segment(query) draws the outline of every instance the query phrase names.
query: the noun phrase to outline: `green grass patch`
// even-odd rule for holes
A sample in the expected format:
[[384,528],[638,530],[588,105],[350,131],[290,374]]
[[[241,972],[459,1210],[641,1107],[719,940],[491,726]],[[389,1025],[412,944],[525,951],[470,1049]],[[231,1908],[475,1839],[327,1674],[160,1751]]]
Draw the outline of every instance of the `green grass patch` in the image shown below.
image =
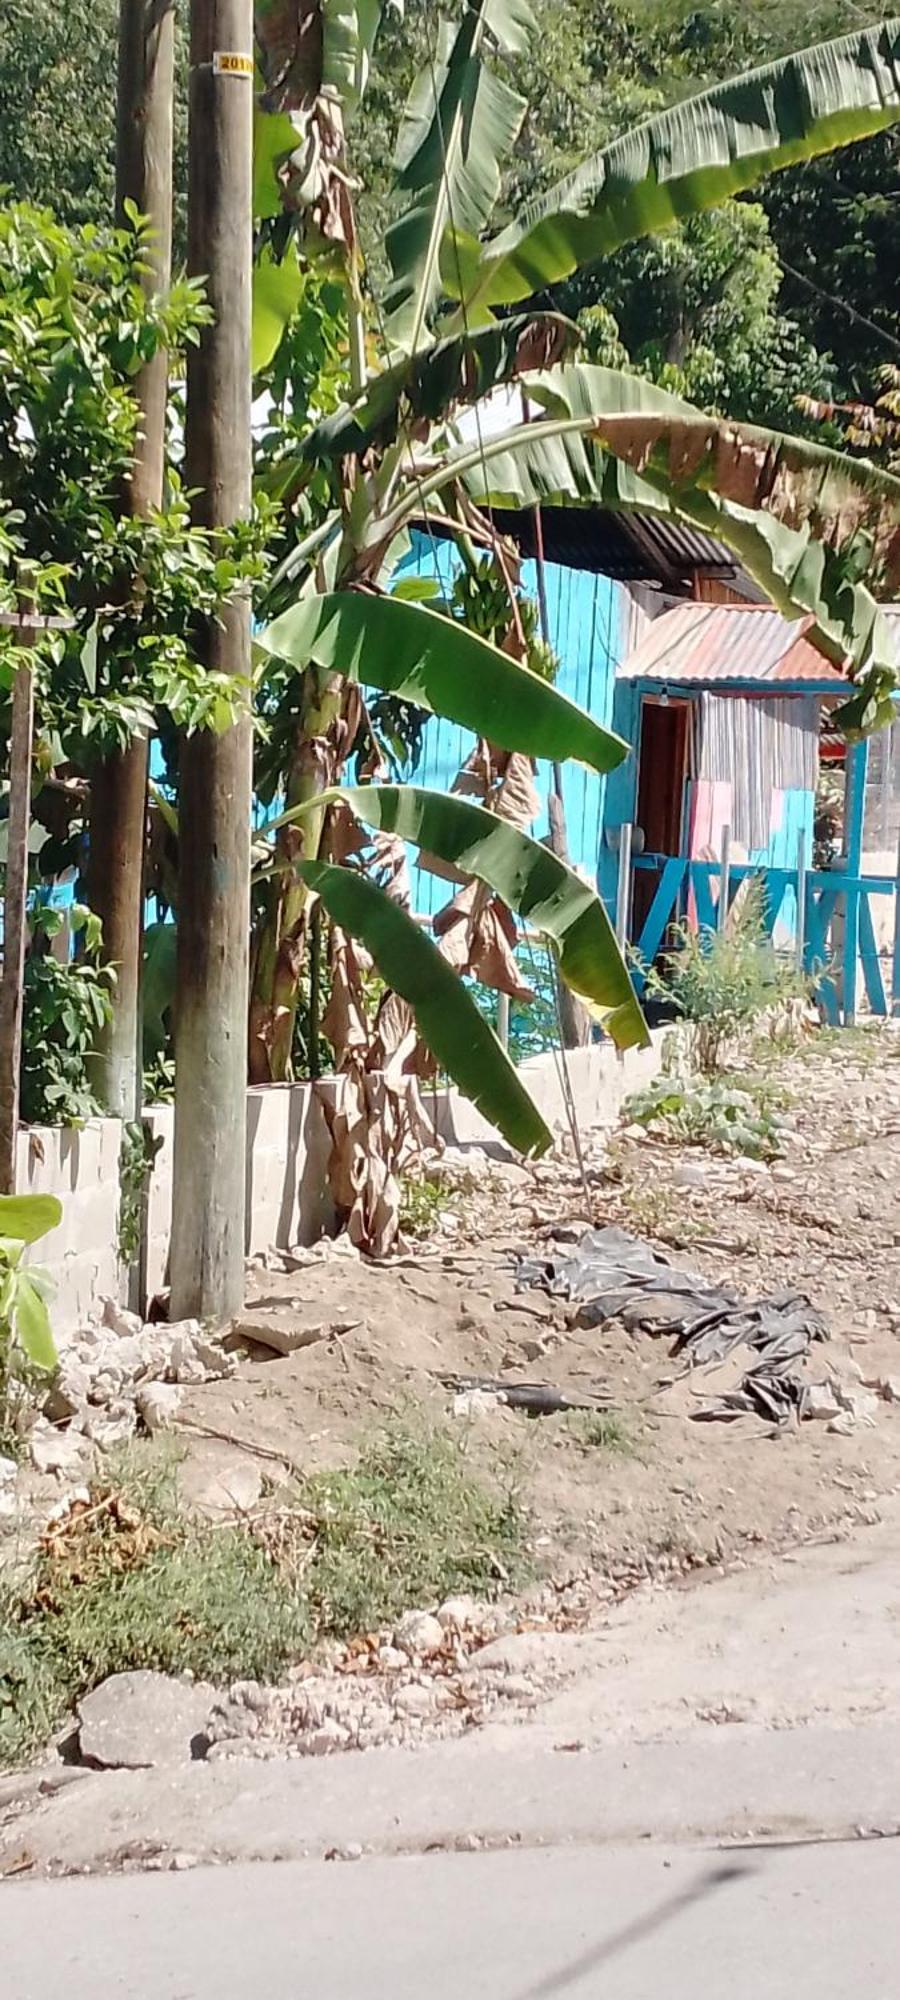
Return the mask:
[[623,1420],[616,1412],[573,1411],[567,1415],[565,1421],[567,1431],[577,1445],[586,1452],[600,1451],[628,1456],[632,1455],[634,1448],[633,1441]]
[[459,1441],[439,1431],[418,1434],[394,1425],[367,1446],[354,1468],[311,1476],[286,1496],[283,1491],[253,1519],[228,1526],[211,1526],[178,1511],[173,1460],[149,1464],[131,1449],[92,1486],[90,1504],[47,1532],[29,1574],[0,1582],[0,1765],[24,1762],[61,1726],[77,1699],[112,1673],[137,1668],[192,1674],[221,1684],[235,1678],[275,1679],[326,1637],[344,1638],[388,1624],[401,1612],[461,1590],[490,1595],[528,1575],[525,1517],[513,1490],[476,1476]]

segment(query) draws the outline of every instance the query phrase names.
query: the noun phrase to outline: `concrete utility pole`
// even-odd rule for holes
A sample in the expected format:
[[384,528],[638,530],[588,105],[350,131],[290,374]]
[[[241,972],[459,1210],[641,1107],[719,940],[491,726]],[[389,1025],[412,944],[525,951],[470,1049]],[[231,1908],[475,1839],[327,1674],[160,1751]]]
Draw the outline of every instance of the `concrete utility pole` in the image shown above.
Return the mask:
[[[252,798],[252,730],[249,718],[219,735],[203,730],[181,741],[174,1174],[171,1285],[171,1316],[229,1317],[243,1303],[250,837]],[[195,519],[207,527],[227,526],[249,514],[251,495],[250,360],[253,56],[252,0],[191,0],[188,272],[205,276],[214,318],[188,359],[185,482],[197,492]],[[250,677],[250,606],[245,596],[221,607],[199,636],[205,666]]]
[[[113,753],[96,767],[91,775],[88,901],[103,923],[104,957],[118,970],[113,1013],[93,1063],[97,1092],[110,1114],[133,1120],[141,1107],[140,998],[148,741],[137,736],[124,752]],[[132,202],[152,223],[144,285],[151,294],[166,290],[171,275],[174,0],[120,0],[117,110],[116,207],[119,223],[125,222],[125,202]],[[167,387],[167,357],[162,350],[139,372],[133,389],[140,413],[134,468],[123,503],[135,515],[143,515],[162,501]]]

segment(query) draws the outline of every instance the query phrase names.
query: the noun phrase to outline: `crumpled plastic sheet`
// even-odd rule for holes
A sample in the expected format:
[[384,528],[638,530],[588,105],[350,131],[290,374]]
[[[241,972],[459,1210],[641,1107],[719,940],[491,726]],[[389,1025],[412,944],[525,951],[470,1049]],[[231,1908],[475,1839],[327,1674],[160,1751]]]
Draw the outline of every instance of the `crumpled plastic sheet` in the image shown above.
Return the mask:
[[785,1424],[794,1412],[802,1418],[808,1386],[796,1369],[814,1343],[830,1338],[828,1324],[803,1293],[789,1290],[751,1301],[737,1292],[708,1282],[700,1273],[672,1264],[661,1252],[615,1225],[586,1231],[572,1247],[561,1246],[548,1257],[519,1259],[517,1270],[518,1284],[580,1303],[574,1323],[582,1327],[601,1326],[615,1320],[631,1331],[673,1337],[673,1354],[683,1355],[690,1367],[717,1366],[743,1345],[757,1358],[738,1388],[693,1413],[698,1420],[732,1420],[747,1413]]

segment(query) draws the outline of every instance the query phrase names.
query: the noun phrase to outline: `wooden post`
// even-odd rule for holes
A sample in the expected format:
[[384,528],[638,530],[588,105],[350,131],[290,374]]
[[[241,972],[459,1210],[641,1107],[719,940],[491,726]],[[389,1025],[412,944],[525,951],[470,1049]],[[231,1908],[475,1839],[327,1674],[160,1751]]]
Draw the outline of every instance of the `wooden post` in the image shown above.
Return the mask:
[[27,621],[33,606],[23,605],[18,633],[21,656],[13,679],[9,771],[8,839],[5,878],[2,982],[0,986],[0,1193],[14,1194],[16,1186],[16,1163],[19,1114],[19,1090],[25,944],[27,916],[28,867],[33,727],[33,673],[30,654],[35,632]]
[[807,837],[805,829],[801,828],[798,833],[797,860],[795,959],[796,970],[802,975],[805,965],[805,937],[806,925],[808,860],[807,855]]
[[895,908],[892,968],[891,1009],[893,1018],[900,1018],[900,837],[898,837],[898,847],[896,869]]
[[856,1017],[857,967],[859,939],[859,889],[856,885],[861,874],[865,816],[865,800],[869,750],[869,740],[865,739],[850,748],[846,792],[844,841],[845,851],[845,872],[851,885],[846,888],[844,898],[842,993],[844,1025],[854,1025]]
[[731,833],[730,824],[722,827],[719,890],[719,896],[717,908],[717,929],[720,934],[724,934],[727,927],[729,908],[730,884],[730,859]]
[[631,863],[633,828],[629,821],[619,827],[618,872],[616,906],[616,935],[620,946],[624,949],[628,936],[631,899]]
[[[88,901],[103,923],[104,958],[117,969],[113,1013],[91,1064],[99,1098],[109,1113],[129,1120],[139,1116],[142,1098],[142,1060],[140,1046],[140,1003],[148,745],[143,736],[104,759],[91,776]],[[132,203],[153,224],[146,248],[145,289],[152,295],[167,288],[171,265],[174,0],[120,0],[117,109],[116,206],[119,223],[126,221],[126,202]],[[127,509],[138,516],[162,505],[167,387],[167,355],[161,349],[135,377],[134,392],[140,415],[133,470],[124,499]]]
[[[203,729],[181,741],[178,945],[176,1003],[176,1080],[171,1288],[171,1314],[224,1320],[242,1306],[244,1288],[247,1026],[252,733],[249,717],[219,735]],[[188,355],[185,485],[196,492],[194,517],[206,527],[228,526],[249,515],[251,479],[251,374],[250,355],[253,32],[251,0],[191,0],[188,271],[205,275],[214,320]],[[250,672],[249,598],[241,594],[207,620],[199,639],[204,665],[248,680]]]
[[497,1001],[497,1034],[503,1049],[508,1050],[509,1042],[510,998],[506,993],[498,992]]

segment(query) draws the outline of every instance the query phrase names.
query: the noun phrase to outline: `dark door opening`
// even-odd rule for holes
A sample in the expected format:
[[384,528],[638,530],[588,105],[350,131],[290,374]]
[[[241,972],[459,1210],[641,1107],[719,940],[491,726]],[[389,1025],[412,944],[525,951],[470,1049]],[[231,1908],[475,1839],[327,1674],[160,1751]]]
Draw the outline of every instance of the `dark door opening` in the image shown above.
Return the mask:
[[[636,817],[636,824],[643,836],[644,856],[675,856],[681,851],[685,785],[689,770],[690,704],[686,701],[663,702],[645,697],[641,709]],[[631,937],[638,942],[657,888],[661,869],[650,867],[635,869],[632,908]]]

